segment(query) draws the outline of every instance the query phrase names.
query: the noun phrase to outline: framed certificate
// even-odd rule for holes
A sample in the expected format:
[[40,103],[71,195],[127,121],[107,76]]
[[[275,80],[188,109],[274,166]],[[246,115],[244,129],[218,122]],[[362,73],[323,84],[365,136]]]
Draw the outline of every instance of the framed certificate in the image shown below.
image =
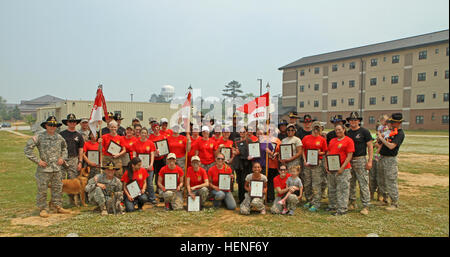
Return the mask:
[[175,190],[177,189],[178,173],[165,173],[164,176],[164,186],[166,190]]
[[142,167],[146,169],[150,167],[150,154],[137,154],[138,158],[140,158],[142,161]]
[[315,149],[308,149],[307,152],[306,158],[306,162],[310,165],[315,166],[317,166],[319,161],[319,150]]
[[227,191],[231,190],[231,176],[228,174],[219,174],[219,190],[223,190]]
[[250,197],[253,197],[262,198],[263,196],[264,182],[262,181],[251,181],[250,184],[250,189],[251,189],[250,193]]
[[254,158],[259,158],[261,157],[260,144],[259,142],[252,142],[254,143],[249,143],[248,146],[249,152],[249,156],[252,156]]
[[121,146],[115,142],[111,140],[109,145],[107,149],[107,152],[111,154],[112,155],[119,154],[121,152],[122,148],[122,146]]
[[156,147],[159,151],[159,155],[162,156],[169,154],[169,148],[168,143],[166,139],[158,141],[155,142]]
[[100,162],[100,156],[98,151],[96,151],[88,150],[87,152],[87,156],[89,160],[90,161],[96,164],[97,166]]
[[136,181],[133,181],[127,185],[127,189],[130,195],[133,199],[141,195],[141,190],[138,185]]
[[280,156],[281,160],[285,160],[289,159],[293,157],[293,145],[291,144],[281,144],[280,147]]
[[331,172],[337,172],[341,167],[340,156],[339,154],[336,154],[332,155],[328,155],[326,156],[327,160],[328,170]]
[[221,152],[225,157],[225,161],[227,161],[231,159],[231,157],[232,149],[229,147],[223,147],[221,148]]
[[189,195],[188,197],[187,204],[187,208],[188,212],[196,212],[200,211],[200,198],[199,196],[195,196],[195,197],[193,200]]

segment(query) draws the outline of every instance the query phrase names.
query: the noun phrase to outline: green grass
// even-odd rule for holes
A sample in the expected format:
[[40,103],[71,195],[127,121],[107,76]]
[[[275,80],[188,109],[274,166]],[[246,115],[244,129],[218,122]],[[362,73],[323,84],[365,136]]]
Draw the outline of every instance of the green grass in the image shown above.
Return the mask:
[[[12,224],[15,219],[34,217],[38,215],[35,205],[36,189],[34,174],[37,166],[25,158],[23,151],[26,140],[10,133],[0,131],[0,217],[0,236],[65,236],[70,233],[77,233],[81,236],[147,236],[151,237],[170,236],[246,236],[254,237],[267,236],[285,237],[302,236],[326,237],[331,236],[365,236],[370,233],[376,233],[381,237],[416,236],[449,237],[449,186],[421,186],[419,195],[400,191],[400,209],[391,213],[376,205],[372,207],[369,216],[362,216],[358,211],[354,211],[345,216],[339,217],[332,216],[321,208],[319,212],[313,214],[301,207],[297,208],[294,216],[273,215],[268,212],[265,216],[254,214],[247,216],[240,215],[237,211],[210,208],[211,203],[200,213],[189,213],[185,211],[165,212],[162,207],[155,207],[138,212],[121,215],[111,215],[103,217],[93,211],[93,206],[73,209],[81,213],[70,218],[55,222],[49,226]],[[428,153],[447,147],[449,142],[432,138],[423,139],[424,149],[410,146],[416,140],[406,141],[400,151],[402,155],[399,165],[400,171],[415,174],[431,173],[448,177],[448,156],[436,155],[427,154],[428,162],[416,161],[415,157],[424,152]],[[405,177],[399,180],[399,185],[406,185]],[[327,200],[323,200],[323,207],[326,207]],[[67,196],[64,197],[67,205]]]

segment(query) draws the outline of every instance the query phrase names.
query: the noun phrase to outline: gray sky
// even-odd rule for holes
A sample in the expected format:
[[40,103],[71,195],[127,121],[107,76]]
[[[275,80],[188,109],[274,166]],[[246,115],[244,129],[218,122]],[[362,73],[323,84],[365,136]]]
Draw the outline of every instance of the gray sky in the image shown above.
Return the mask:
[[302,57],[443,30],[449,28],[449,0],[417,1],[412,0],[378,1],[354,1],[350,0],[332,1],[291,1],[193,0],[189,1],[111,0],[0,0],[0,95],[10,103],[17,103],[47,94],[70,99],[94,100],[97,85],[102,82],[106,100],[130,100],[130,93],[134,93],[134,101],[148,101],[152,93],[159,93],[161,86],[168,84],[175,86],[177,96],[183,96],[191,83],[194,88],[201,88],[204,96],[219,96],[225,84],[233,80],[240,81],[244,91],[259,94],[259,83],[256,78],[262,78],[264,87],[269,81],[273,95],[281,93],[282,72],[277,69]]

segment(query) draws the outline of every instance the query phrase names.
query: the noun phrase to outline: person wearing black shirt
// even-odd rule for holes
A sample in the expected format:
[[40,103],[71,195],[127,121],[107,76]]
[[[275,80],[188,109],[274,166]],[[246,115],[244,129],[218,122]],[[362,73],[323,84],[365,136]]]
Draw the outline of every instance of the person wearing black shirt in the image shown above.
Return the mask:
[[312,133],[312,123],[317,120],[310,118],[312,117],[308,114],[306,114],[305,116],[304,114],[303,120],[300,122],[303,123],[303,128],[301,127],[298,128],[296,134],[296,136],[302,140],[307,135],[311,135]]
[[385,209],[391,211],[398,209],[398,202],[399,198],[398,193],[398,168],[397,157],[399,149],[404,140],[405,136],[404,131],[400,128],[403,120],[401,113],[393,113],[388,120],[389,123],[391,123],[392,130],[388,138],[386,140],[384,137],[378,130],[377,134],[377,138],[382,144],[380,151],[379,169],[378,171],[382,173],[381,175],[384,179],[385,194],[391,199],[391,205]]
[[[373,155],[373,146],[372,137],[369,130],[360,126],[362,119],[357,112],[352,112],[346,120],[349,122],[350,128],[347,132],[347,136],[353,140],[355,148],[355,151],[352,157],[351,164],[352,167],[351,172],[352,176],[350,182],[349,206],[348,209],[351,210],[356,208],[356,181],[358,181],[360,192],[360,196],[363,207],[363,209],[359,212],[364,215],[368,215],[369,211],[370,198],[369,181],[369,171],[372,167]],[[366,160],[367,153],[370,157]]]
[[121,117],[121,114],[118,113],[113,117],[114,119],[118,124],[117,134],[121,136],[126,136],[126,132],[125,128],[121,126],[121,122],[124,118]]
[[245,180],[246,176],[252,172],[251,169],[252,161],[249,157],[248,148],[248,143],[254,142],[248,137],[248,130],[246,127],[242,127],[239,132],[241,137],[234,142],[233,153],[234,157],[232,162],[232,166],[236,173],[236,180],[238,184],[238,198],[240,203],[244,202],[245,196]]
[[282,140],[288,136],[287,133],[287,126],[288,124],[286,120],[281,120],[278,125],[279,132],[277,136],[280,140]]
[[[335,115],[330,121],[334,126],[339,125],[337,124],[344,125],[346,122],[347,121],[343,119],[342,115]],[[332,139],[336,137],[336,133],[334,129],[332,131],[328,132],[326,136],[327,144],[329,144],[331,140]],[[345,134],[347,133],[344,130]]]

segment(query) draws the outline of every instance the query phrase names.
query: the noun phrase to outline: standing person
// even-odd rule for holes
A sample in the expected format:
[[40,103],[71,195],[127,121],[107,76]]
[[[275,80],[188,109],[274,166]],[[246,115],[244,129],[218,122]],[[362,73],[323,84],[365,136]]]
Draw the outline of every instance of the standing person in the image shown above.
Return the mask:
[[109,125],[111,121],[114,121],[114,114],[112,112],[108,112],[108,116],[107,118],[105,117],[102,118],[103,121],[106,122],[106,127],[102,128],[102,136],[110,133]]
[[138,124],[141,125],[140,120],[138,118],[134,118],[132,121],[132,125],[131,126],[133,127]]
[[[352,177],[350,181],[350,186],[349,205],[348,210],[354,210],[356,207],[356,181],[358,181],[360,192],[360,196],[363,207],[360,213],[367,216],[369,213],[370,198],[369,181],[369,171],[372,167],[373,153],[373,148],[372,137],[369,130],[360,126],[362,119],[357,112],[351,112],[349,117],[346,120],[350,123],[350,128],[347,132],[347,136],[351,138],[354,143],[355,151],[353,154],[351,162],[351,171]],[[366,156],[368,153],[368,160],[366,160]]]
[[[353,140],[346,136],[344,132],[345,130],[344,125],[338,124],[335,127],[337,137],[332,139],[329,144],[327,154],[331,155],[334,154],[339,154],[341,167],[337,172],[330,172],[326,164],[326,168],[328,175],[328,191],[329,205],[328,210],[333,212],[332,215],[336,216],[345,215],[348,209],[349,191],[351,172],[351,166],[350,162],[354,151],[355,151]],[[324,162],[327,162],[326,157]]]
[[154,173],[155,153],[156,149],[155,145],[152,140],[149,139],[148,134],[148,130],[145,128],[141,128],[141,135],[139,140],[135,142],[132,149],[133,153],[133,158],[137,158],[139,154],[149,154],[150,159],[150,163],[148,164],[148,168],[141,168],[146,170],[147,174],[146,179],[146,192],[148,201],[153,204],[156,204],[156,199],[155,192],[153,184],[153,179],[155,172]]
[[[252,208],[254,208],[262,214],[266,214],[265,206],[264,203],[265,195],[267,192],[267,177],[261,173],[262,169],[260,163],[256,162],[253,162],[252,167],[252,173],[247,175],[245,179],[245,191],[246,189],[245,197],[240,206],[240,213],[245,215],[249,215]],[[250,197],[250,193],[251,189],[250,185],[251,181],[263,181],[263,198],[255,197]]]
[[391,200],[390,206],[387,207],[386,210],[391,211],[398,209],[398,202],[399,198],[398,193],[398,168],[397,157],[399,149],[403,141],[404,141],[405,135],[401,128],[401,124],[403,120],[402,113],[393,113],[388,120],[392,128],[391,134],[388,139],[385,139],[382,134],[378,131],[378,139],[382,144],[380,152],[381,157],[379,163],[379,172],[382,172],[381,177],[384,178],[384,192]]
[[97,136],[91,132],[89,134],[89,141],[86,141],[83,147],[83,158],[85,162],[90,169],[89,175],[88,178],[89,179],[100,173],[100,164],[96,164],[88,159],[87,152],[90,151],[99,151],[99,144],[97,140]]
[[84,190],[88,193],[89,202],[95,204],[100,210],[102,216],[115,213],[124,213],[124,209],[121,203],[123,199],[123,192],[122,183],[119,178],[116,177],[115,174],[118,169],[113,162],[108,162],[105,167],[100,167],[105,171],[102,173],[97,175],[89,180]]
[[[35,175],[37,187],[36,204],[39,209],[41,217],[45,218],[49,217],[49,213],[47,201],[47,191],[50,183],[52,204],[51,205],[55,207],[57,213],[70,214],[71,212],[62,208],[62,190],[61,167],[67,157],[67,144],[63,137],[56,132],[57,127],[59,127],[63,124],[58,123],[55,116],[49,116],[45,122],[41,123],[41,127],[45,129],[45,131],[39,133],[28,140],[24,150],[25,156],[31,161],[37,164],[36,175]],[[34,148],[37,147],[39,154],[38,158],[34,153]]]
[[278,133],[278,137],[281,141],[282,140],[288,136],[287,133],[287,126],[288,124],[286,120],[281,120],[278,125],[278,128],[280,132]]
[[235,144],[235,148],[233,148],[233,154],[235,157],[232,164],[236,173],[236,177],[238,185],[238,198],[240,203],[244,202],[245,194],[245,179],[247,175],[251,173],[251,159],[248,153],[248,144],[254,141],[248,138],[247,128],[243,126],[240,130],[240,139]]
[[116,113],[113,118],[117,123],[118,125],[117,134],[121,135],[119,136],[124,136],[126,135],[126,131],[124,127],[121,126],[121,123],[124,118],[122,118],[120,113]]
[[[138,210],[142,210],[143,205],[148,201],[148,197],[146,193],[147,181],[148,173],[146,169],[142,167],[142,162],[140,158],[136,157],[130,160],[121,179],[123,183],[124,201],[126,212],[131,212],[135,211],[135,206],[138,205]],[[132,198],[127,188],[127,185],[135,181],[136,181],[139,187],[140,191],[140,195],[134,198]]]
[[[237,123],[238,125],[238,117],[235,112],[234,114],[233,112],[232,124],[232,128],[231,133],[229,139],[233,141],[234,143],[235,139],[238,139],[239,137],[239,129]],[[240,120],[240,117],[239,118]]]
[[[176,210],[181,210],[183,207],[183,189],[184,173],[182,169],[176,165],[176,155],[170,152],[167,156],[167,162],[168,164],[161,169],[158,178],[158,185],[160,192],[159,194],[163,197],[165,204],[165,210],[167,211],[171,209]],[[164,175],[169,173],[174,173],[178,174],[177,187],[175,191],[166,190],[164,185],[165,183],[164,179]]]
[[279,165],[278,160],[280,144],[281,144],[281,140],[277,137],[276,136],[275,127],[269,127],[269,132],[268,130],[269,138],[269,139],[273,147],[272,153],[269,153],[269,157],[268,160],[269,164],[268,171],[268,182],[267,201],[268,203],[272,203],[274,201],[275,197],[275,192],[274,179],[277,175],[278,177],[279,169]]
[[[121,178],[123,174],[122,167],[122,155],[126,154],[126,149],[124,145],[123,137],[117,134],[117,122],[113,121],[112,120],[109,124],[109,133],[105,135],[102,135],[101,141],[102,145],[103,157],[103,163],[106,163],[113,162],[116,168],[118,168],[115,172],[115,176],[120,179]],[[112,154],[107,151],[111,143],[111,141],[112,141],[122,147],[120,153],[112,155]]]
[[[165,156],[161,156],[158,149],[155,150],[154,165],[154,175],[155,179],[154,180],[157,187],[156,186],[156,191],[159,192],[158,183],[158,178],[160,170],[166,165],[165,158]],[[166,136],[162,135],[160,132],[160,126],[157,122],[153,122],[155,123],[152,123],[152,128],[153,134],[150,134],[149,138],[155,145],[157,141],[164,140],[166,139]],[[159,197],[161,202],[163,202],[163,199],[161,194]]]
[[172,128],[173,133],[167,137],[167,139],[170,151],[175,154],[177,158],[176,162],[178,166],[184,170],[186,170],[186,152],[189,152],[191,149],[191,140],[190,135],[191,134],[187,133],[187,136],[180,135],[181,126],[176,124],[175,124]]
[[189,152],[188,153],[188,166],[186,167],[191,167],[191,160],[193,156],[195,156],[196,149],[196,145],[202,138],[200,135],[200,129],[198,125],[193,125],[192,128],[192,135],[190,136],[191,142],[191,147]]
[[210,138],[216,142],[217,143],[222,137],[222,129],[220,125],[215,125],[213,131],[212,136],[210,133]]
[[133,157],[133,150],[134,146],[137,141],[140,141],[140,139],[135,137],[135,135],[133,127],[129,126],[128,126],[125,131],[125,135],[123,138],[123,144],[126,150],[126,152],[122,157],[122,166],[123,170],[127,167],[129,162]]
[[300,117],[299,117],[297,112],[293,111],[295,112],[290,112],[289,115],[289,121],[288,125],[289,125],[293,124],[295,127],[296,131],[297,131],[301,128],[299,124],[297,122]]
[[215,157],[214,154],[214,150],[216,146],[215,140],[209,138],[209,129],[207,126],[203,126],[202,129],[202,139],[196,143],[196,151],[195,155],[200,157],[201,161],[201,166],[207,171],[214,165],[214,161]]
[[[377,135],[375,135],[374,146],[374,155],[373,164],[372,168],[369,173],[369,183],[371,195],[371,199],[374,200],[374,193],[377,192],[377,201],[387,203],[387,198],[384,192],[383,193],[384,187],[384,178],[380,177],[381,173],[377,171],[379,166],[378,163],[381,157],[380,153],[382,142],[377,140]],[[380,132],[386,140],[389,138],[389,135],[392,128],[390,123],[388,123],[389,115],[384,114],[379,117],[376,128],[376,131],[380,131]]]
[[303,120],[300,122],[303,123],[303,127],[300,127],[296,132],[296,136],[302,140],[305,136],[313,134],[312,133],[312,123],[316,121],[315,119],[312,119],[311,115],[308,114],[304,115]]
[[266,167],[269,163],[266,163],[266,155],[273,155],[275,149],[274,149],[270,139],[268,135],[264,135],[264,131],[262,129],[258,129],[257,131],[257,135],[258,141],[260,144],[260,150],[261,156],[262,157],[253,159],[253,161],[255,161],[259,162],[261,166],[264,173],[265,174]]
[[[309,208],[309,211],[315,212],[320,206],[320,202],[322,198],[322,189],[323,165],[322,167],[323,158],[327,150],[327,146],[326,139],[319,134],[321,133],[320,122],[316,121],[312,125],[312,134],[304,137],[302,141],[303,146],[303,150],[304,169],[303,169],[305,181],[303,182],[305,195],[307,202],[303,207]],[[307,161],[307,155],[309,150],[318,150],[319,159],[317,165],[311,165]]]
[[160,134],[161,134],[167,137],[172,135],[173,133],[174,132],[170,129],[168,129],[168,122],[167,118],[162,118],[160,121]]
[[[134,128],[134,136],[139,140],[140,135],[140,131],[142,128],[141,124],[137,124],[133,126]],[[149,134],[151,134],[150,132]]]
[[[335,127],[340,124],[341,125],[345,125],[346,121],[347,120],[344,120],[342,115],[335,115],[330,121],[334,126]],[[338,137],[336,135],[336,133],[334,129],[333,129],[332,131],[328,132],[326,137],[327,141],[327,143],[328,145],[332,138]]]
[[200,165],[200,158],[197,156],[193,156],[191,162],[192,166],[187,169],[186,185],[187,187],[188,197],[190,197],[194,200],[196,196],[200,196],[200,203],[202,207],[207,199],[209,192],[208,188],[209,184],[209,180],[208,176],[206,172]]
[[82,118],[80,124],[80,130],[77,131],[82,135],[85,142],[88,141],[89,141],[89,134],[91,130],[90,131],[89,124],[89,119],[85,118]]
[[219,174],[226,174],[230,175],[232,180],[234,179],[233,173],[230,167],[224,163],[225,156],[221,153],[216,154],[216,165],[210,168],[208,172],[209,186],[211,193],[214,199],[213,202],[213,206],[216,208],[220,207],[221,203],[223,202],[228,210],[234,210],[236,207],[236,203],[231,191],[232,190],[219,190]]
[[291,144],[293,148],[293,155],[292,157],[288,159],[282,160],[280,154],[280,162],[281,164],[285,164],[288,168],[289,169],[294,166],[300,165],[300,157],[302,154],[302,142],[299,138],[295,136],[296,130],[295,125],[293,124],[289,124],[287,128],[288,137],[284,138],[281,143],[282,144]]

